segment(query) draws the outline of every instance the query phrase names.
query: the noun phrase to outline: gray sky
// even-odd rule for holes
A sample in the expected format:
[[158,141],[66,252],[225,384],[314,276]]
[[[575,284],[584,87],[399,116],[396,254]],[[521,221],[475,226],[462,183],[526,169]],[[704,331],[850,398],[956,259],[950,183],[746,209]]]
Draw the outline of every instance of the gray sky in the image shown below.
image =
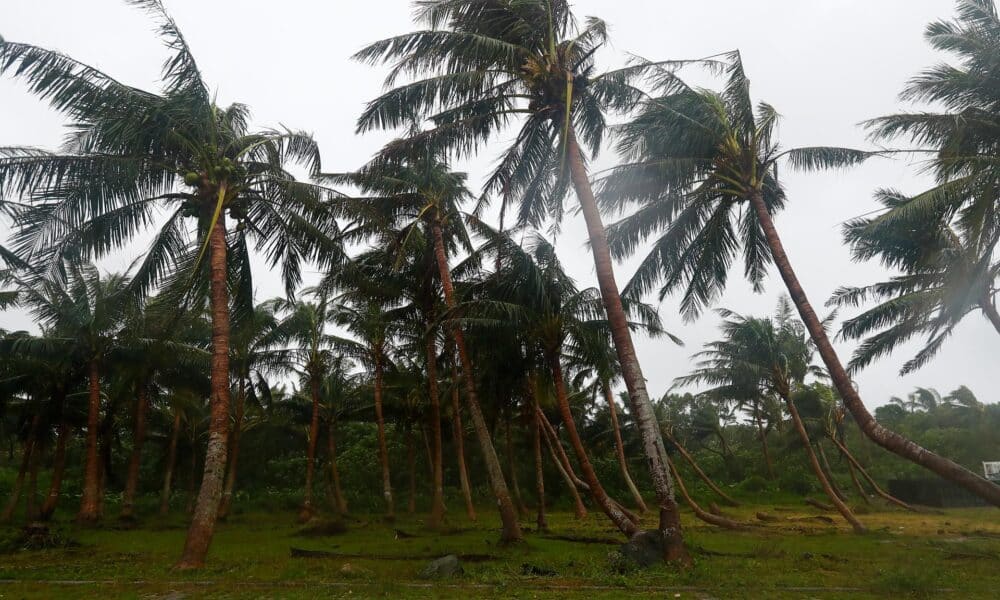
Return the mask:
[[[903,109],[895,97],[907,78],[938,60],[921,38],[927,22],[952,16],[952,0],[766,0],[704,0],[698,1],[580,0],[575,3],[577,16],[596,15],[610,23],[613,46],[598,59],[601,65],[616,66],[627,52],[653,59],[695,58],[739,47],[752,82],[754,99],[771,102],[784,115],[779,135],[784,146],[811,145],[865,146],[858,121]],[[285,125],[313,132],[321,145],[325,171],[342,171],[358,167],[389,138],[388,134],[355,136],[354,123],[365,102],[379,93],[384,72],[354,63],[347,58],[366,43],[411,29],[408,0],[327,1],[287,0],[164,0],[192,47],[205,77],[223,105],[237,100],[251,106],[257,126]],[[839,235],[841,222],[877,208],[870,194],[881,186],[917,192],[928,182],[907,162],[885,160],[846,172],[803,175],[784,173],[790,207],[776,219],[786,247],[812,301],[819,309],[838,285],[870,283],[887,275],[878,265],[852,263]],[[154,89],[165,53],[146,15],[116,0],[3,0],[0,4],[0,36],[60,50],[130,84]],[[935,361],[912,376],[898,377],[898,368],[918,347],[912,344],[857,376],[863,399],[871,407],[886,403],[890,395],[903,395],[917,385],[937,387],[943,394],[965,383],[984,401],[997,402],[988,369],[996,366],[997,337],[981,315],[969,315]],[[687,343],[682,349],[661,341],[638,340],[639,354],[653,394],[663,394],[673,378],[690,370],[689,355],[717,336],[718,318],[709,312],[694,324],[681,324],[674,300],[668,299],[660,308],[667,327]],[[0,145],[57,146],[62,136],[62,119],[26,92],[24,84],[0,78]],[[561,258],[583,287],[595,284],[582,218],[567,219],[557,243]],[[769,314],[784,286],[773,272],[765,294],[755,295],[741,279],[738,265],[720,305],[744,314]],[[279,278],[262,268],[257,271],[258,301],[281,293]],[[500,147],[499,143],[463,167],[475,182],[482,177]],[[30,327],[22,313],[0,315],[0,325],[10,328]],[[632,274],[631,262],[618,268],[620,285]],[[612,165],[613,156],[607,151],[596,164],[598,168]],[[840,343],[837,348],[846,362],[853,345]]]

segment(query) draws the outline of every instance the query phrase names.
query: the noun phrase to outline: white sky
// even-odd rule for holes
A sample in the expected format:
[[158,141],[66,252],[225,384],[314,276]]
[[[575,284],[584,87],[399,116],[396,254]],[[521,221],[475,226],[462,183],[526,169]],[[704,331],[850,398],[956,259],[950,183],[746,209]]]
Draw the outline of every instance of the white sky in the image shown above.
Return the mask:
[[[858,121],[903,109],[896,98],[906,79],[938,60],[921,38],[926,22],[952,16],[952,0],[703,0],[699,1],[579,0],[574,4],[577,16],[597,15],[610,23],[613,46],[598,59],[602,65],[617,66],[626,52],[654,59],[694,58],[739,47],[753,84],[752,96],[775,105],[784,117],[780,131],[783,145],[866,145]],[[349,56],[369,42],[412,29],[408,0],[283,0],[165,0],[222,105],[238,100],[251,106],[258,126],[284,125],[313,132],[321,145],[325,171],[356,169],[388,139],[388,135],[355,136],[354,123],[365,102],[379,93],[384,72],[349,61]],[[926,183],[913,166],[900,161],[880,161],[848,172],[802,175],[783,173],[790,206],[776,221],[799,277],[818,310],[838,285],[870,283],[887,275],[877,264],[853,264],[839,234],[841,222],[876,208],[871,192],[880,187],[897,187],[907,192],[918,192]],[[146,15],[116,0],[1,0],[0,36],[57,49],[131,84],[154,89],[165,53]],[[965,383],[986,402],[996,402],[989,367],[995,368],[996,334],[978,313],[969,315],[935,361],[914,375],[900,378],[897,369],[918,347],[912,344],[856,377],[866,404],[876,406],[919,385],[937,387],[943,394]],[[652,392],[658,396],[691,367],[689,355],[717,336],[718,318],[711,312],[690,326],[679,322],[675,301],[668,299],[660,308],[667,327],[687,343],[682,349],[661,341],[638,340],[640,358]],[[0,82],[0,145],[56,146],[61,140],[63,119],[27,93],[23,84],[4,77]],[[595,284],[582,218],[567,218],[557,244],[562,260],[583,287]],[[728,291],[718,304],[744,314],[769,314],[784,286],[773,272],[765,294],[755,295],[743,281],[737,264]],[[261,267],[256,273],[258,301],[282,293],[278,276]],[[484,175],[500,147],[499,143],[465,166],[474,182]],[[0,327],[30,328],[22,313],[0,314]],[[620,285],[630,277],[633,266],[624,263],[617,271]],[[594,166],[609,167],[614,157],[607,151]],[[848,360],[852,344],[837,344],[843,360]]]

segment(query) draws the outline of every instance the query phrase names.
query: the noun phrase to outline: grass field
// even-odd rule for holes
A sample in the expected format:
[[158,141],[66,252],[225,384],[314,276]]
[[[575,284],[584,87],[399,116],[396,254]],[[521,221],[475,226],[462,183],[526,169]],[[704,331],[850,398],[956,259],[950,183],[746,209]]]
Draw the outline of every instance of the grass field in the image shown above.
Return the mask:
[[[498,597],[521,598],[577,597],[596,598],[638,597],[679,598],[892,598],[915,597],[1000,598],[1000,514],[994,509],[951,510],[937,514],[873,512],[861,516],[872,532],[856,536],[833,514],[834,524],[815,518],[821,512],[802,505],[762,505],[730,509],[729,514],[758,524],[740,533],[707,527],[685,514],[686,534],[695,565],[684,571],[665,566],[625,571],[610,555],[622,539],[597,512],[581,523],[567,513],[550,514],[551,534],[528,531],[525,543],[505,548],[497,547],[496,516],[485,511],[477,524],[452,516],[447,531],[437,536],[423,529],[421,521],[404,517],[389,525],[376,516],[356,516],[343,535],[300,537],[292,514],[253,512],[236,515],[218,528],[207,568],[193,574],[172,571],[185,534],[183,514],[166,521],[148,520],[131,529],[118,529],[112,520],[103,528],[86,530],[59,524],[53,529],[74,542],[70,547],[12,551],[0,555],[0,598],[235,598]],[[418,577],[428,560],[449,553],[463,556],[464,577],[430,583]],[[292,557],[292,548],[330,553],[321,557]],[[754,516],[760,510],[780,520],[761,524]],[[17,531],[12,529],[3,533],[9,540]]]

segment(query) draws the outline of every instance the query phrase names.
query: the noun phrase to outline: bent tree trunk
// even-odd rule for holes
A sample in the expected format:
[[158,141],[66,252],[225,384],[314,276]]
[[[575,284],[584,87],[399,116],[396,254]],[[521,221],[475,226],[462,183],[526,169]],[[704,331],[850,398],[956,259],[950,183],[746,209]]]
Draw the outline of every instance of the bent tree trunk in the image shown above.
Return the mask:
[[616,453],[623,478],[633,497],[633,499],[640,513],[645,513],[648,509],[641,495],[630,474],[627,463],[619,423],[617,416],[617,408],[609,383],[603,380],[602,386],[605,399],[608,404],[610,417],[615,441]]
[[386,505],[386,519],[391,520],[395,519],[394,502],[391,484],[391,480],[383,414],[383,375],[382,354],[380,349],[376,349],[374,355],[374,379],[374,395],[377,426],[377,433],[379,449],[379,458],[382,475],[383,494]]
[[833,438],[833,441],[840,451],[848,460],[861,474],[873,489],[875,493],[887,501],[909,511],[915,512],[919,512],[916,508],[884,491],[863,467],[843,443]]
[[623,534],[630,537],[639,531],[637,525],[630,520],[607,495],[595,472],[578,434],[569,404],[558,354],[552,354],[548,358],[551,375],[554,383],[561,417],[565,425],[566,431],[577,457],[578,462],[593,499],[607,516]]
[[668,463],[671,471],[684,499],[692,509],[697,518],[710,524],[725,528],[734,530],[743,529],[745,526],[738,522],[720,515],[716,515],[706,511],[691,497],[675,465],[672,461]]
[[425,343],[430,411],[428,418],[430,422],[430,453],[432,473],[432,496],[430,514],[426,525],[433,530],[441,527],[444,515],[442,445],[440,400],[437,376],[437,347],[433,330],[428,332]]
[[803,444],[809,460],[810,465],[827,496],[845,519],[852,527],[856,533],[865,533],[866,529],[847,506],[835,492],[825,475],[814,451],[810,439],[798,412],[790,397],[783,395],[792,418],[794,427]]
[[545,500],[544,472],[543,468],[541,446],[542,426],[538,414],[536,403],[533,417],[533,448],[535,467],[537,506],[536,526],[539,532],[544,532],[548,531],[548,526],[546,513]]
[[521,496],[519,487],[513,448],[512,438],[510,406],[505,411],[504,431],[505,439],[505,453],[507,461],[507,471],[511,487],[512,494],[520,515],[527,516],[529,512]]
[[83,491],[80,508],[76,519],[79,524],[95,524],[100,518],[100,474],[101,468],[98,447],[98,433],[100,418],[100,373],[97,358],[92,358],[89,363],[88,382],[88,406],[87,427]]
[[604,227],[590,183],[583,156],[573,129],[570,125],[566,137],[566,151],[573,185],[586,221],[598,282],[627,391],[632,415],[640,432],[644,450],[659,509],[659,529],[664,541],[664,560],[671,561],[691,562],[684,545],[680,517],[667,460],[666,451],[634,346],[613,270],[613,265]]
[[172,480],[176,465],[177,450],[179,441],[182,417],[181,411],[175,408],[173,425],[168,450],[164,474],[164,481],[161,496],[159,511],[161,516],[166,516],[169,512],[169,505],[171,493]]
[[66,447],[70,433],[69,425],[63,419],[57,430],[57,437],[53,460],[53,468],[49,490],[38,517],[43,521],[48,521],[55,512],[61,492],[61,486],[65,471],[66,457]]
[[838,485],[833,475],[832,469],[829,463],[822,445],[821,440],[818,440],[816,446],[823,470],[834,492],[845,504],[848,500],[846,496]]
[[246,379],[240,376],[234,419],[230,436],[229,453],[224,488],[218,516],[219,519],[226,519],[231,511],[240,451],[240,444],[245,413],[246,387]]
[[[452,318],[450,325],[453,340],[457,350],[463,373],[462,380],[465,386],[466,400],[483,456],[490,485],[497,502],[502,524],[501,543],[507,543],[523,540],[517,512],[513,504],[498,458],[479,404],[475,388],[473,365],[466,346],[464,337],[460,324]],[[435,253],[446,304],[449,310],[455,310],[456,302],[446,254],[440,222],[436,219],[432,225]]]
[[315,461],[319,432],[319,418],[320,402],[319,377],[313,373],[310,377],[310,386],[312,405],[312,410],[307,451],[306,477],[303,504],[299,516],[300,521],[306,521],[314,515],[313,494],[313,486],[315,466]]
[[589,491],[589,487],[577,477],[559,439],[558,435],[536,402],[536,414],[542,425],[543,433],[553,459],[558,469],[563,476],[574,500],[577,520],[588,517],[588,512],[579,493],[580,488]]
[[453,438],[459,471],[460,485],[466,505],[467,515],[472,521],[476,521],[477,517],[471,493],[471,488],[466,465],[464,449],[464,426],[462,422],[458,383],[458,375],[457,368],[453,363],[452,370],[452,389],[451,394]]
[[128,465],[126,481],[120,518],[125,520],[134,519],[134,505],[137,492],[142,449],[145,440],[147,428],[146,426],[148,406],[148,389],[144,383],[140,383],[137,390],[136,405],[133,439],[133,446]]
[[19,501],[25,477],[30,467],[33,455],[37,450],[37,432],[41,417],[37,412],[33,417],[31,423],[28,437],[24,444],[22,460],[19,470],[13,485],[8,503],[0,517],[0,523],[6,523],[11,521]]
[[758,430],[758,435],[762,445],[762,450],[768,474],[769,479],[775,479],[775,475],[772,457],[771,457],[767,440],[767,431],[763,424],[763,418],[762,420],[758,414],[754,416]]
[[192,522],[189,528],[184,549],[176,568],[189,569],[202,567],[214,534],[221,497],[227,458],[227,445],[229,430],[229,359],[230,331],[228,302],[225,213],[221,213],[210,235],[209,245],[210,277],[210,303],[212,332],[210,378],[211,395],[208,440],[204,461],[202,483],[196,500]]
[[924,448],[878,423],[865,406],[835,351],[820,320],[811,305],[792,267],[762,196],[759,191],[751,196],[750,200],[760,223],[773,258],[794,304],[819,352],[834,385],[857,424],[867,437],[880,446],[937,474],[1000,507],[1000,486],[955,463]]
[[664,428],[664,434],[679,452],[685,460],[692,468],[701,480],[707,485],[730,506],[739,506],[739,503],[721,490],[715,483],[700,467],[684,446]]

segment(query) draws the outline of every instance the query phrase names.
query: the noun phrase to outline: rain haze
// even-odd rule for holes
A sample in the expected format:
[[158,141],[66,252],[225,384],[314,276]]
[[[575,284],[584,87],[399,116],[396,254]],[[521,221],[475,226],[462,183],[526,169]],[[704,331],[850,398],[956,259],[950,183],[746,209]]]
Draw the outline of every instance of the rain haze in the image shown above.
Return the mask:
[[[837,0],[824,2],[792,0],[615,1],[581,0],[574,5],[577,16],[595,15],[609,22],[612,44],[598,59],[602,67],[621,65],[629,52],[651,59],[693,58],[740,48],[756,100],[772,103],[783,116],[779,135],[784,147],[811,145],[867,146],[859,121],[907,108],[896,99],[907,78],[945,57],[934,55],[921,36],[929,21],[952,16],[952,0]],[[385,70],[354,63],[349,57],[367,43],[412,29],[410,3],[406,0],[335,1],[271,0],[166,0],[165,4],[181,28],[220,104],[238,101],[251,106],[257,127],[284,125],[313,132],[320,145],[326,172],[357,169],[392,136],[388,133],[356,135],[354,124],[366,101],[380,93]],[[819,308],[837,286],[872,283],[888,275],[878,264],[853,264],[839,231],[843,221],[876,209],[871,192],[883,186],[916,193],[929,183],[917,166],[902,160],[879,160],[849,171],[802,175],[783,172],[790,205],[776,220],[787,250],[813,303]],[[166,55],[146,15],[117,0],[4,0],[0,5],[0,35],[9,39],[57,49],[132,85],[156,90],[160,66]],[[912,343],[860,373],[856,380],[866,404],[876,406],[919,385],[947,392],[965,383],[985,402],[996,402],[989,369],[995,366],[995,335],[979,313],[969,315],[933,362],[914,374],[900,378],[897,370],[920,346]],[[652,393],[660,395],[691,368],[690,355],[718,335],[719,318],[709,311],[693,324],[680,321],[676,298],[668,298],[659,306],[666,326],[686,342],[682,349],[662,340],[639,339],[638,350]],[[63,136],[63,119],[26,91],[24,84],[4,77],[0,82],[0,144],[56,148]],[[581,286],[596,285],[582,218],[571,213],[556,239],[561,259]],[[739,264],[732,271],[728,292],[715,304],[748,315],[770,314],[784,288],[773,269],[764,294],[756,294],[741,280]],[[283,293],[279,276],[260,263],[255,273],[258,301]],[[474,184],[484,176],[502,145],[498,139],[475,160],[455,166],[468,171]],[[0,325],[11,330],[33,327],[24,313],[4,314]],[[107,269],[123,269],[136,257],[124,255],[101,263]],[[595,169],[612,166],[615,158],[609,149],[595,161]],[[620,285],[630,277],[635,261],[617,266]],[[838,343],[843,360],[849,357],[853,344]],[[141,252],[141,242],[129,251]]]

